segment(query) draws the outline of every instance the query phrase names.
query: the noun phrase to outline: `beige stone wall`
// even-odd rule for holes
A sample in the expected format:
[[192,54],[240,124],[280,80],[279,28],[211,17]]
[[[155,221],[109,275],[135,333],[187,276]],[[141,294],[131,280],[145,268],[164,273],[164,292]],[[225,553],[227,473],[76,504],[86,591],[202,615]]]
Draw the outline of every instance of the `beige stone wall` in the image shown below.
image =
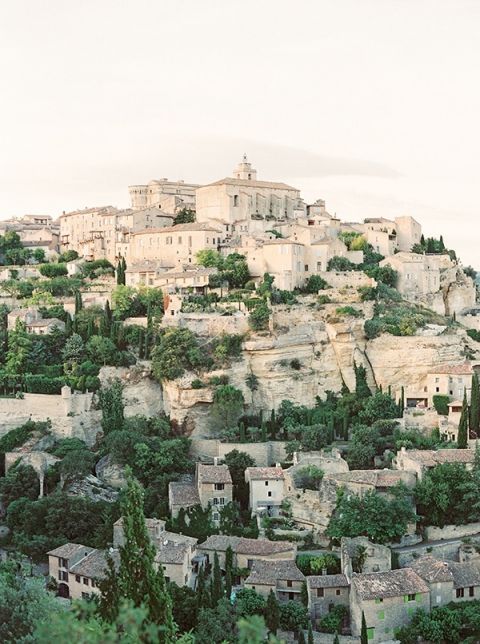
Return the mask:
[[92,594],[99,595],[100,591],[98,587],[94,581],[90,578],[82,576],[69,573],[69,581],[70,597],[73,599],[82,599],[86,595],[90,595]]
[[365,287],[375,287],[377,283],[374,279],[369,277],[362,271],[348,271],[344,272],[330,271],[323,271],[318,274],[326,281],[328,285],[334,288],[339,288],[350,287],[354,288]]
[[426,538],[430,541],[437,541],[451,539],[461,539],[470,536],[480,534],[480,522],[476,523],[472,523],[465,525],[447,525],[442,528],[434,526],[428,526],[425,531]]
[[349,587],[331,588],[327,587],[323,589],[323,597],[319,597],[317,593],[317,589],[312,589],[307,585],[308,591],[309,602],[308,604],[311,618],[316,621],[317,620],[330,612],[330,605],[343,605],[348,607],[349,603]]

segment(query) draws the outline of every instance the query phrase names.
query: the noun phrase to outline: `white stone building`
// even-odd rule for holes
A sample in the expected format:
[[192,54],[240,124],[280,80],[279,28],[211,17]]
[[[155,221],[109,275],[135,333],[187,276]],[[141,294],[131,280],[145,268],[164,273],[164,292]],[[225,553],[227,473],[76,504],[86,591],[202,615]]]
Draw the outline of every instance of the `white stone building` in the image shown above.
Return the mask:
[[261,513],[265,513],[269,516],[278,516],[281,504],[285,495],[285,476],[282,467],[248,467],[245,471],[245,480],[249,485],[249,507],[253,513],[257,514]]

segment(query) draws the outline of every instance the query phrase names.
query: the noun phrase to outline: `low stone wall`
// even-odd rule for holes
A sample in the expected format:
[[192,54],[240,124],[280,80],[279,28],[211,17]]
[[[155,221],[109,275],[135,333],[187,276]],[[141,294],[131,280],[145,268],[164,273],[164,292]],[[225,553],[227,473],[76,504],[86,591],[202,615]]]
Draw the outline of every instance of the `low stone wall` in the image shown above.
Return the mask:
[[324,279],[331,287],[336,288],[349,287],[356,288],[364,286],[375,287],[377,283],[374,278],[369,277],[362,271],[323,271],[317,274]]
[[[423,546],[416,547],[415,550],[399,551],[398,554],[398,565],[401,567],[407,567],[414,561],[420,557],[429,554],[440,560],[457,560],[459,547],[458,542],[453,543],[447,542],[448,543],[443,543],[431,545],[426,544]],[[396,552],[394,548],[392,552]]]
[[269,441],[262,443],[224,443],[217,439],[205,439],[193,437],[192,441],[191,456],[204,460],[212,460],[217,457],[223,459],[225,455],[234,450],[245,452],[254,459],[257,466],[269,466],[286,460],[285,442],[281,441]]
[[[216,313],[180,313],[177,318],[176,324],[181,327],[185,327],[197,335],[204,336],[213,336],[223,334],[221,333],[243,335],[249,331],[248,317],[247,313],[238,311],[231,315],[221,315],[220,312]],[[168,318],[163,322],[168,323]]]
[[447,525],[442,528],[432,526],[426,527],[425,534],[426,538],[430,541],[435,541],[451,539],[459,539],[470,536],[480,534],[480,522],[463,525]]

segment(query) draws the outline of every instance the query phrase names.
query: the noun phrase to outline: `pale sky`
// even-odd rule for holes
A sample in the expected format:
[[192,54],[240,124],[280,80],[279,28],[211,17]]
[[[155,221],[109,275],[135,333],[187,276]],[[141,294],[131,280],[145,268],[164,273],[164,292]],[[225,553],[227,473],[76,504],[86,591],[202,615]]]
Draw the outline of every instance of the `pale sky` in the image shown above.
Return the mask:
[[228,176],[245,151],[262,179],[286,181],[301,189],[306,200],[325,198],[328,210],[349,221],[375,216],[411,215],[421,222],[427,235],[443,235],[447,245],[456,248],[464,262],[480,269],[478,209],[480,134],[480,0],[0,0],[0,219],[30,213],[60,214],[64,210],[101,205],[129,206],[127,185],[162,177],[204,183]]

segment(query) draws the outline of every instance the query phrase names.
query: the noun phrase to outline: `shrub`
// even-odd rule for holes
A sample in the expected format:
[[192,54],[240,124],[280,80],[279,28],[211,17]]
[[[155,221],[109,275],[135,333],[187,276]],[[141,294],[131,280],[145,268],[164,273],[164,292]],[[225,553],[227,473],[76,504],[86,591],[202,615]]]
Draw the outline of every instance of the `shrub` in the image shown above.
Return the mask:
[[307,293],[314,294],[321,290],[328,288],[328,284],[321,276],[317,275],[311,275],[306,281],[304,286],[303,291]]
[[199,389],[204,388],[205,385],[204,384],[200,379],[194,379],[191,384],[192,389]]
[[317,303],[321,305],[331,303],[331,298],[327,295],[320,295],[317,299]]
[[253,331],[265,330],[268,326],[269,318],[270,314],[270,310],[267,305],[264,301],[260,301],[251,312],[249,318],[249,324]]
[[309,464],[297,470],[295,474],[295,479],[298,486],[305,489],[314,490],[319,490],[319,485],[324,476],[324,472],[318,467],[312,464]]
[[433,404],[436,410],[439,415],[448,415],[449,411],[449,406],[450,399],[448,395],[437,395],[439,394],[433,396]]
[[157,380],[172,380],[183,375],[186,369],[192,369],[204,364],[204,356],[200,349],[196,338],[190,330],[181,328],[169,328],[160,337],[157,344],[152,351],[152,368],[154,375]]
[[39,267],[39,270],[42,275],[48,278],[63,276],[67,275],[68,272],[65,263],[52,263],[50,264],[44,264]]
[[327,265],[327,271],[341,271],[339,272],[356,270],[357,266],[350,261],[346,257],[334,256],[329,261]]
[[300,370],[301,368],[301,362],[296,358],[295,358],[290,361],[290,367],[295,370]]
[[356,317],[357,318],[362,317],[362,312],[355,308],[351,306],[345,306],[343,307],[338,307],[336,310],[336,314],[342,316]]

